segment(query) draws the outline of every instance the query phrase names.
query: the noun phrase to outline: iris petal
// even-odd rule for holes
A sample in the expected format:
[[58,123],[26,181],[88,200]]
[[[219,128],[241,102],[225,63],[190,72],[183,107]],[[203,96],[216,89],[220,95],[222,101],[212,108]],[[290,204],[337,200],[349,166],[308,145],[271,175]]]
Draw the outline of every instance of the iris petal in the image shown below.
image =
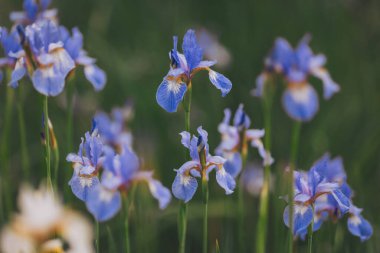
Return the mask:
[[298,121],[308,121],[312,119],[315,115],[319,107],[318,96],[314,88],[309,85],[303,85],[305,86],[294,88],[290,88],[285,91],[283,95],[282,102],[285,110],[290,117]]
[[223,75],[219,73],[212,70],[209,70],[209,78],[211,82],[217,89],[221,90],[222,94],[223,97],[227,95],[230,91],[232,87],[232,84],[230,80]]
[[219,168],[218,168],[216,172],[216,178],[217,182],[225,191],[225,192],[227,195],[232,194],[236,186],[236,183],[233,177],[228,173],[226,171],[223,167]]
[[106,83],[106,75],[104,71],[97,66],[93,64],[94,65],[89,65],[85,66],[84,71],[85,75],[87,79],[93,86],[96,91],[99,91],[103,89]]
[[108,190],[99,184],[94,190],[90,192],[87,198],[86,205],[88,209],[93,215],[97,221],[105,221],[111,219],[119,210],[121,206],[121,194],[117,191],[112,191]]
[[201,61],[203,57],[203,52],[202,48],[198,45],[196,37],[194,30],[189,29],[186,33],[183,39],[182,49],[184,54],[185,55],[188,66],[190,72],[195,68],[196,68]]
[[156,95],[156,99],[159,105],[164,109],[169,112],[176,112],[177,110],[178,104],[182,101],[184,96],[187,89],[186,85],[183,83],[179,83],[173,80],[167,80],[165,78],[158,88]]

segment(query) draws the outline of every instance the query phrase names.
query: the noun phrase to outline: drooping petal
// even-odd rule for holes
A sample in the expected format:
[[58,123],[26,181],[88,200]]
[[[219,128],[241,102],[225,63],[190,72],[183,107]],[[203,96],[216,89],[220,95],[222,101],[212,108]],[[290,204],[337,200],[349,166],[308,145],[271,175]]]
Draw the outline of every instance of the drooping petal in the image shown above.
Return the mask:
[[231,155],[230,156],[224,164],[224,167],[227,173],[231,175],[232,177],[236,178],[239,174],[242,168],[242,161],[241,156],[240,154],[236,152]]
[[33,84],[36,90],[42,94],[48,96],[56,96],[60,94],[63,90],[65,83],[65,77],[58,73],[54,72],[54,71],[53,67],[48,67],[44,68],[40,68],[36,70],[33,74],[32,79]]
[[87,79],[93,86],[96,91],[99,91],[103,89],[106,83],[106,75],[104,71],[94,64],[92,65],[88,65],[84,67],[84,72]]
[[222,94],[223,97],[227,95],[230,91],[232,87],[232,84],[230,80],[223,75],[210,69],[209,72],[209,78],[211,82],[217,89],[221,90]]
[[226,171],[224,168],[225,167],[221,167],[217,169],[216,174],[216,178],[217,182],[225,191],[225,192],[227,195],[232,194],[236,186],[236,183],[233,177],[228,173]]
[[[294,216],[293,221],[293,232],[294,234],[298,234],[308,227],[311,222],[313,218],[313,211],[311,207],[310,206],[298,205],[296,204],[294,207],[294,213],[293,211]],[[285,225],[289,227],[290,208],[291,207],[287,206],[284,211],[283,217]]]
[[164,79],[163,81],[158,88],[156,95],[156,99],[159,105],[168,112],[176,112],[177,110],[178,104],[182,101],[184,96],[187,89],[186,84],[177,82],[174,80],[170,80]]
[[340,86],[332,80],[332,79],[329,73],[326,69],[322,68],[317,68],[312,70],[312,74],[318,78],[322,80],[323,84],[323,89],[324,99],[330,99],[333,95],[339,91],[340,91]]
[[300,121],[308,121],[312,119],[315,115],[318,110],[319,106],[318,96],[316,92],[312,86],[308,85],[304,85],[300,87],[289,88],[284,92],[282,100],[283,105],[285,110],[289,116],[295,120]]
[[201,61],[203,57],[203,52],[202,48],[198,45],[196,37],[194,30],[189,29],[184,36],[183,41],[182,48],[184,55],[185,55],[188,66],[190,72],[195,68],[196,68]]
[[161,209],[165,209],[170,202],[171,200],[171,195],[170,190],[163,186],[161,182],[152,178],[151,177],[148,181],[148,183],[149,189],[154,198],[158,200],[159,202],[159,208]]
[[268,74],[264,72],[263,71],[256,79],[256,88],[251,91],[251,94],[254,96],[258,97],[262,97],[264,94],[265,85],[268,79]]
[[351,215],[348,219],[347,223],[348,229],[350,232],[352,234],[359,237],[360,238],[362,242],[369,239],[372,235],[373,233],[373,229],[370,223],[359,214],[357,215]]
[[78,198],[83,201],[87,201],[90,192],[94,190],[98,185],[100,180],[96,177],[83,177],[79,176],[75,171],[71,179],[68,184],[69,184],[74,195]]
[[121,206],[121,194],[117,191],[110,191],[99,184],[91,191],[90,191],[87,197],[86,205],[91,214],[95,217],[96,220],[102,222],[111,219],[119,210]]
[[178,170],[174,181],[172,185],[172,191],[174,196],[178,199],[182,200],[186,203],[192,199],[195,193],[198,186],[198,183],[196,179],[190,175],[186,175],[182,173]]

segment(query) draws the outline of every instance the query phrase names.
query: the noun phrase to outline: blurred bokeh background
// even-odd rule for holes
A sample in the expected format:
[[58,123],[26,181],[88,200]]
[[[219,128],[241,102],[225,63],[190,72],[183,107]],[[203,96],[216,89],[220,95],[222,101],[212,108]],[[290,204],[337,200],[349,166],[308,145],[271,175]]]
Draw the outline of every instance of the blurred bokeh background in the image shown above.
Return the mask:
[[[81,73],[77,75],[74,119],[75,147],[80,143],[80,136],[91,127],[91,119],[97,110],[110,111],[113,106],[122,106],[127,99],[134,104],[135,115],[129,127],[134,135],[134,146],[138,154],[143,158],[145,167],[153,169],[166,186],[170,186],[175,175],[173,170],[184,163],[183,152],[178,133],[184,129],[184,116],[181,108],[178,113],[170,114],[159,107],[155,99],[156,90],[169,67],[168,51],[172,48],[172,35],[179,35],[180,41],[188,28],[209,31],[225,49],[230,58],[229,63],[215,68],[231,79],[233,86],[231,93],[225,98],[209,83],[207,73],[199,74],[193,81],[192,130],[201,125],[209,131],[210,147],[214,149],[220,140],[216,127],[223,117],[223,109],[229,107],[235,110],[240,103],[244,103],[246,110],[251,117],[255,128],[263,128],[262,106],[260,100],[251,96],[250,91],[255,85],[255,78],[262,70],[264,58],[272,46],[274,39],[279,36],[286,37],[294,46],[305,33],[312,34],[311,46],[315,52],[324,53],[328,59],[327,66],[334,80],[341,85],[341,91],[329,101],[321,101],[320,111],[314,119],[303,126],[300,142],[299,169],[308,169],[314,161],[328,151],[334,156],[339,155],[343,157],[349,184],[354,188],[356,205],[364,208],[364,215],[375,227],[375,234],[369,241],[363,244],[347,232],[345,219],[338,224],[327,224],[316,235],[316,248],[323,252],[380,252],[380,184],[380,2],[375,0],[266,1],[190,0],[135,1],[119,0],[57,0],[52,3],[59,11],[60,22],[69,28],[78,26],[84,35],[86,48],[90,55],[98,59],[98,65],[106,71],[108,80],[105,90],[95,93]],[[157,211],[156,203],[144,194],[145,188],[137,195],[132,227],[132,252],[176,252],[177,244],[176,216],[177,208],[176,199],[166,211]],[[30,83],[26,83],[24,104],[27,126],[28,150],[31,158],[33,182],[37,185],[44,173],[43,149],[40,143],[41,119],[41,102],[38,94],[30,87]],[[236,248],[232,201],[227,200],[220,188],[211,191],[210,224],[210,244],[218,238],[222,252],[232,252]],[[277,159],[272,171],[283,171],[287,164],[292,123],[281,107],[280,98],[283,87],[278,84],[273,114],[273,156]],[[50,100],[50,114],[61,149],[62,169],[67,171],[65,137],[66,111],[65,94]],[[277,238],[276,229],[285,236],[284,226],[273,224],[281,220],[284,202],[273,194],[271,202],[271,226],[269,230],[269,252],[280,252],[285,246],[284,242]],[[111,221],[101,225],[101,246],[104,252],[116,252],[122,243],[121,217],[117,217]],[[198,198],[190,204],[188,252],[199,252],[201,239],[201,203]],[[16,116],[16,112],[13,117],[14,125],[11,135],[10,167],[12,172],[12,185],[15,195],[21,180],[20,153]],[[247,194],[247,244],[253,247],[258,200]],[[10,27],[9,11],[21,9],[22,0],[0,0],[0,25]],[[321,98],[322,84],[318,79],[311,79]],[[84,204],[74,199],[70,204],[85,212]],[[5,85],[0,86],[0,112],[3,106]],[[61,189],[67,189],[67,183],[60,179]],[[257,160],[257,153],[252,153],[250,160]],[[305,244],[300,242],[300,253]]]

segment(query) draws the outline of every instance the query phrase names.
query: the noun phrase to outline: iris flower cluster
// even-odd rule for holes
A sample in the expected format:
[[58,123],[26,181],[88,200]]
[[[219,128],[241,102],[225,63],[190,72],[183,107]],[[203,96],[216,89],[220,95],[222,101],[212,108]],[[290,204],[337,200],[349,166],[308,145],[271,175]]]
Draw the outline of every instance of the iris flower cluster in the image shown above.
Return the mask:
[[[359,237],[363,241],[369,239],[373,232],[372,228],[368,221],[361,215],[362,209],[357,208],[352,201],[353,194],[347,182],[347,177],[343,165],[342,158],[331,159],[329,154],[325,154],[320,160],[318,160],[308,172],[295,172],[294,190],[295,192],[294,200],[295,204],[294,209],[294,224],[293,233],[304,239],[307,233],[307,228],[313,220],[314,224],[313,231],[317,231],[328,218],[335,220],[342,218],[346,213],[348,216],[348,230],[354,235]],[[284,217],[284,222],[288,227],[289,215],[289,206],[285,208]]]
[[[139,159],[133,151],[129,141],[124,137],[130,135],[122,130],[123,121],[118,118],[111,120],[102,113],[96,115],[94,119],[94,125],[92,131],[86,133],[81,143],[77,154],[72,153],[67,156],[67,161],[73,162],[74,172],[69,184],[75,196],[85,202],[88,209],[98,221],[104,221],[113,217],[121,209],[121,200],[122,194],[126,194],[135,183],[142,182],[146,182],[153,197],[159,201],[160,208],[163,209],[168,205],[171,199],[170,191],[166,188],[158,181],[153,178],[153,172],[145,171],[140,170],[141,166]],[[121,140],[127,140],[123,142],[115,143],[117,137],[112,134],[119,134]]]
[[334,94],[340,90],[339,85],[334,82],[327,71],[324,67],[326,63],[326,57],[321,54],[314,54],[309,45],[311,36],[305,35],[294,50],[288,42],[288,41],[282,38],[277,39],[271,52],[265,60],[265,71],[259,75],[256,81],[256,89],[252,92],[256,96],[263,96],[265,86],[270,78],[273,74],[279,74],[284,77],[287,87],[282,98],[283,107],[288,115],[295,120],[300,121],[309,121],[314,117],[318,110],[319,106],[318,95],[314,88],[309,84],[308,80],[310,75],[317,77],[323,82],[323,95],[324,99],[330,99]]
[[242,153],[247,152],[247,143],[250,143],[252,147],[257,148],[259,153],[263,160],[263,166],[273,164],[273,159],[268,151],[266,151],[261,140],[265,133],[265,129],[249,129],[251,121],[248,115],[244,111],[241,103],[234,115],[232,125],[230,125],[231,117],[231,109],[224,109],[224,120],[219,124],[218,129],[222,137],[222,141],[215,150],[216,154],[221,156],[227,159],[224,165],[227,172],[235,178],[237,177],[242,169]]
[[220,156],[213,156],[209,153],[208,134],[202,127],[198,127],[198,136],[193,136],[188,132],[184,131],[180,133],[182,138],[181,141],[182,145],[189,149],[191,160],[183,164],[176,172],[176,176],[172,185],[172,191],[175,197],[186,202],[190,201],[193,197],[198,187],[198,183],[196,178],[201,178],[208,181],[210,172],[216,169],[216,180],[220,187],[224,189],[226,194],[232,194],[236,184],[236,183],[232,175],[229,174],[224,167],[225,161],[227,160]]
[[13,69],[9,85],[15,88],[23,77],[27,75],[31,78],[34,88],[40,93],[47,96],[58,96],[63,90],[65,85],[65,81],[69,78],[69,74],[74,70],[77,65],[83,65],[86,78],[88,79],[96,90],[101,90],[104,86],[106,82],[106,76],[103,70],[96,66],[95,59],[88,57],[86,51],[83,50],[83,36],[77,28],[73,29],[72,36],[65,27],[59,25],[56,19],[56,11],[47,9],[50,3],[48,0],[42,1],[24,0],[24,11],[11,13],[11,19],[16,23],[8,33],[7,28],[1,28],[0,33],[1,43],[4,50],[5,57],[0,60],[0,67],[8,67]]
[[178,105],[184,98],[186,91],[191,88],[191,81],[195,74],[202,70],[207,70],[209,74],[209,79],[214,86],[222,92],[222,96],[228,94],[232,87],[232,82],[223,75],[209,68],[217,63],[214,61],[203,61],[203,49],[198,44],[194,30],[189,29],[184,36],[182,45],[183,55],[177,51],[178,37],[174,35],[173,40],[174,45],[172,50],[169,53],[169,57],[171,61],[169,73],[164,78],[162,82],[159,86],[156,95],[156,99],[159,105],[168,112],[176,112]]

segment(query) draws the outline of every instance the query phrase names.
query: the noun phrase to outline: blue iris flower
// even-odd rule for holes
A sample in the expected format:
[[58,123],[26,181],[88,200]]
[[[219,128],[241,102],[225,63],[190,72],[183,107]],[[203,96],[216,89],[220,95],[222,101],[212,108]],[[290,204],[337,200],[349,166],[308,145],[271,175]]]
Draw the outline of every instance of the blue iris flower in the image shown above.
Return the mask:
[[31,24],[39,20],[47,19],[51,20],[55,20],[56,19],[57,11],[56,9],[48,9],[49,6],[51,2],[51,0],[24,0],[23,3],[23,11],[19,11],[11,12],[10,17],[11,21],[16,22],[14,23],[26,25]]
[[265,60],[265,69],[263,73],[259,75],[256,81],[256,88],[253,95],[261,97],[263,95],[265,83],[272,74],[281,74],[285,79],[287,84],[287,88],[283,94],[282,101],[284,108],[288,115],[295,120],[300,121],[308,121],[312,119],[318,111],[319,105],[318,95],[314,88],[308,82],[309,75],[312,75],[320,79],[323,83],[323,95],[324,99],[330,99],[334,94],[340,90],[339,85],[333,81],[328,72],[324,67],[327,58],[321,54],[314,54],[309,46],[310,36],[306,34],[294,50],[289,43],[284,38],[278,38],[270,54]]
[[98,173],[103,159],[103,144],[100,139],[96,129],[91,133],[87,132],[85,135],[85,138],[82,138],[82,142],[79,147],[79,150],[77,154],[73,153],[68,154],[66,160],[73,163],[74,172],[69,184],[75,196],[85,202],[88,198],[89,192],[93,191],[99,183]]
[[[294,177],[294,213],[294,225],[292,229],[294,234],[299,235],[305,231],[314,218],[314,214],[312,206],[313,204],[315,206],[316,201],[323,198],[331,196],[336,201],[339,211],[343,214],[349,211],[351,204],[350,200],[343,193],[340,188],[338,183],[334,182],[329,182],[325,176],[319,173],[319,171],[324,169],[327,165],[327,161],[323,160],[322,162],[316,164],[307,172],[300,172],[296,171]],[[289,205],[285,209],[283,217],[285,223],[289,228]]]
[[[12,74],[11,82],[16,86],[17,82],[27,73],[26,69],[30,69],[27,65],[33,64],[34,73],[30,73],[33,85],[37,91],[46,96],[57,96],[64,90],[65,80],[70,71],[74,69],[75,63],[63,46],[63,43],[60,39],[60,34],[58,26],[50,20],[42,20],[25,27],[25,36],[31,55],[26,55],[24,51],[22,51],[18,54],[8,54],[12,57],[18,58]],[[19,32],[24,33],[23,28],[19,26]]]
[[[314,216],[313,214],[314,224],[313,231],[319,230],[324,222],[330,218],[335,221],[342,218],[346,214],[348,215],[347,226],[350,233],[360,238],[362,241],[367,240],[372,236],[373,232],[372,226],[370,224],[361,214],[362,210],[354,205],[352,199],[353,195],[351,189],[347,183],[347,175],[344,169],[343,160],[339,157],[332,159],[330,155],[327,153],[312,166],[324,180],[337,186],[338,191],[334,191],[336,196],[332,194],[325,195],[316,199],[314,203]],[[303,239],[305,239],[307,232],[307,227],[299,228],[296,234]],[[350,204],[348,211],[345,207],[342,211],[342,204],[346,207],[345,201],[348,200]]]
[[251,121],[248,115],[244,112],[242,103],[240,105],[235,113],[232,124],[230,126],[231,116],[231,109],[224,109],[224,120],[219,124],[218,129],[222,136],[222,140],[218,147],[215,149],[216,154],[221,156],[227,159],[224,166],[227,172],[235,178],[238,176],[242,168],[241,148],[245,148],[246,142],[250,142],[252,147],[257,148],[260,156],[262,157],[264,165],[269,165],[273,163],[273,159],[268,151],[266,151],[261,140],[265,133],[264,129],[249,129]]
[[106,73],[102,70],[95,64],[96,60],[88,56],[86,51],[83,48],[83,36],[81,32],[80,32],[78,28],[73,28],[71,37],[69,31],[65,27],[61,26],[60,29],[60,33],[61,39],[64,45],[64,47],[68,53],[77,65],[81,65],[84,66],[84,72],[87,79],[93,86],[96,91],[99,91],[103,89],[106,83]]
[[[16,29],[14,29],[8,33],[7,28],[0,27],[0,43],[3,49],[4,53],[4,57],[0,59],[0,76],[2,75],[2,68],[8,68],[12,69],[15,68],[15,64],[23,66],[22,62],[17,60],[20,55],[24,55],[24,51],[21,45],[21,41],[18,33]],[[26,68],[18,68],[19,70],[13,74],[16,80],[16,76],[24,76],[26,72]],[[17,83],[12,83],[11,81],[10,85],[13,87],[17,87]],[[2,78],[0,77],[0,82]]]
[[130,105],[126,104],[123,108],[114,108],[110,116],[104,112],[100,112],[96,113],[93,121],[100,134],[102,141],[106,144],[117,148],[125,145],[132,146],[133,137],[131,133],[126,128],[126,124],[131,118],[133,113]]
[[162,210],[170,203],[171,197],[170,191],[159,182],[153,178],[153,172],[139,171],[140,164],[138,158],[132,150],[128,146],[124,146],[120,153],[115,153],[112,148],[105,148],[105,158],[103,164],[103,172],[101,176],[101,182],[95,187],[94,191],[91,191],[85,205],[98,221],[104,221],[111,218],[120,210],[121,204],[121,192],[131,187],[134,183],[143,181],[147,183],[152,196],[159,201],[159,206]]
[[[191,160],[182,165],[176,172],[176,176],[172,186],[172,191],[175,197],[186,202],[190,201],[193,197],[198,187],[197,177],[200,178],[203,173],[205,173],[208,181],[208,174],[216,168],[216,179],[218,184],[224,189],[226,194],[232,194],[236,184],[234,178],[225,170],[224,165],[226,161],[223,157],[217,156],[213,156],[209,154],[208,133],[199,126],[197,130],[199,135],[198,137],[194,136],[191,137],[190,133],[185,131],[180,133],[182,138],[181,143],[188,149],[189,149]],[[200,158],[200,152],[204,152],[205,158],[205,167],[202,166]]]
[[214,86],[222,92],[222,96],[228,94],[232,87],[232,82],[223,75],[210,69],[216,62],[214,61],[203,61],[203,49],[198,45],[195,33],[193,30],[188,30],[184,36],[182,45],[183,55],[177,51],[177,46],[178,40],[177,35],[173,37],[174,46],[169,55],[171,62],[170,70],[159,86],[156,95],[156,99],[159,105],[167,111],[170,112],[176,112],[178,105],[183,99],[189,85],[191,85],[191,80],[196,73],[201,70],[207,70],[209,74],[209,79]]

